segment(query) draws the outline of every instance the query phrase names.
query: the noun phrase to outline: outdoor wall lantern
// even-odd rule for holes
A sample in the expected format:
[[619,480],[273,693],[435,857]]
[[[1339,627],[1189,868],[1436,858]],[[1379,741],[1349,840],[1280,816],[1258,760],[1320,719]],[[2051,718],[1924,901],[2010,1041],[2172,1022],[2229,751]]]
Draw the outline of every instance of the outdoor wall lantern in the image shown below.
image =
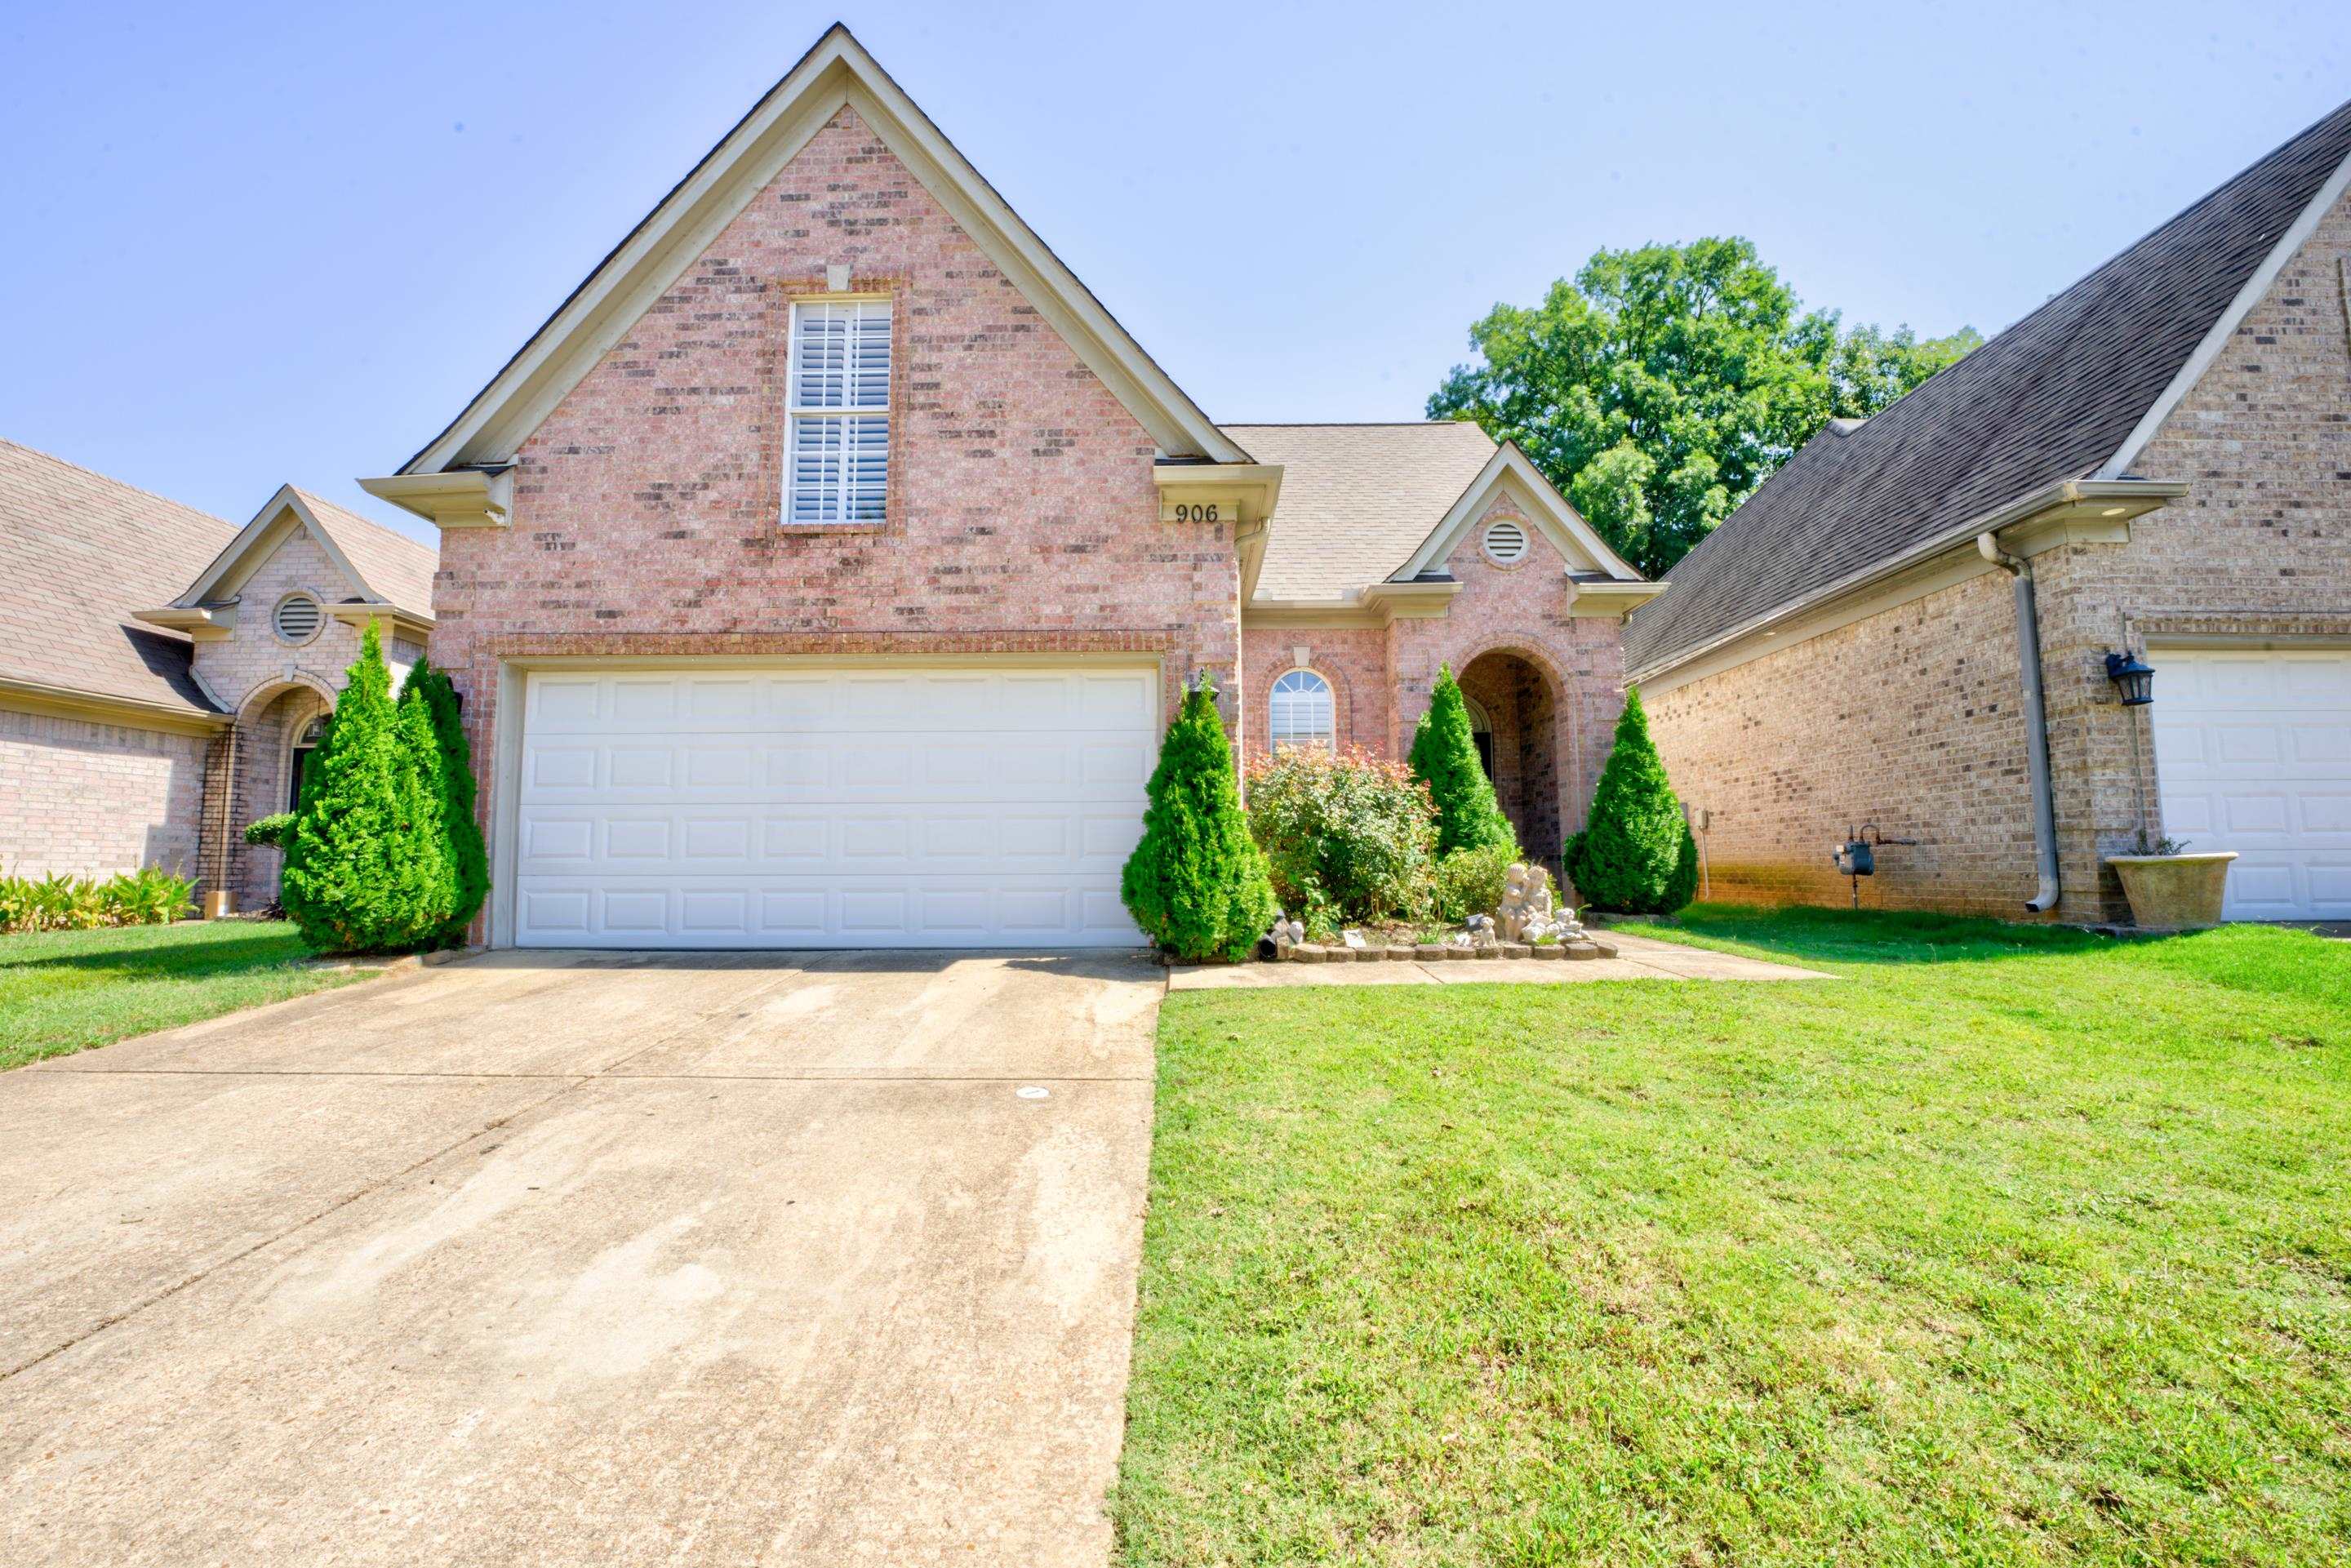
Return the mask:
[[2153,669],[2133,653],[2109,652],[2105,654],[2105,674],[2117,689],[2122,706],[2147,706],[2153,702],[2152,689]]

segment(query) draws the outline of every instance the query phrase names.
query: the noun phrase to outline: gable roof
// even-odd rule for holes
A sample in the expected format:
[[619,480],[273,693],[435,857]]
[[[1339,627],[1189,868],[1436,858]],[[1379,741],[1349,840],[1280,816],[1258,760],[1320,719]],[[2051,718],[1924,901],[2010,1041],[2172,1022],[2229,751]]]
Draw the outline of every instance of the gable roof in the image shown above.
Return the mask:
[[1531,462],[1515,442],[1504,442],[1405,564],[1392,574],[1392,580],[1404,581],[1416,576],[1443,570],[1453,551],[1497,496],[1509,493],[1563,559],[1571,563],[1583,562],[1583,570],[1620,581],[1643,582],[1642,576],[1596,533],[1569,501]]
[[1254,598],[1273,601],[1343,601],[1367,585],[1384,581],[1406,562],[1494,459],[1499,449],[1481,429],[1468,421],[1439,421],[1402,423],[1227,425],[1227,434],[1264,463],[1283,468],[1282,486]]
[[0,682],[127,703],[183,715],[212,716],[218,711],[190,674],[191,643],[185,635],[134,623],[138,609],[164,601],[199,570],[236,530],[226,521],[8,441],[0,440]]
[[842,26],[837,22],[598,266],[446,428],[400,469],[410,475],[504,461],[604,352],[844,105],[851,106],[1150,434],[1166,456],[1249,461],[989,184]]
[[290,485],[282,486],[251,519],[170,602],[174,608],[190,609],[233,597],[247,575],[287,535],[288,525],[307,528],[347,580],[347,601],[386,603],[417,620],[430,623],[437,551]]
[[2032,492],[2065,479],[2116,477],[2351,178],[2351,105],[2345,105],[2258,162],[1872,419],[1821,432],[1665,577],[1672,591],[1630,618],[1626,637],[1627,669],[1638,679],[1730,638],[1760,621],[1847,584]]

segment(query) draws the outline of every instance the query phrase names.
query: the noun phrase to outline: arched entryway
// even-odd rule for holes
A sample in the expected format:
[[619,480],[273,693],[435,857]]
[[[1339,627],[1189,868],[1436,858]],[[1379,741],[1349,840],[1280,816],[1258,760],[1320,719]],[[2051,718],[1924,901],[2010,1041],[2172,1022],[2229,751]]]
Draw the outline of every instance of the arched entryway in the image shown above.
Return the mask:
[[292,810],[298,798],[299,781],[331,706],[327,695],[308,684],[293,684],[256,693],[246,700],[236,722],[233,808],[226,826],[233,869],[232,881],[241,909],[261,909],[277,901],[282,856],[274,847],[244,843],[244,827],[258,818]]
[[1529,659],[1508,650],[1493,650],[1477,655],[1463,667],[1458,678],[1471,708],[1474,731],[1484,722],[1478,744],[1504,812],[1517,831],[1522,849],[1558,871],[1562,842],[1562,768],[1559,755],[1559,692],[1550,674]]

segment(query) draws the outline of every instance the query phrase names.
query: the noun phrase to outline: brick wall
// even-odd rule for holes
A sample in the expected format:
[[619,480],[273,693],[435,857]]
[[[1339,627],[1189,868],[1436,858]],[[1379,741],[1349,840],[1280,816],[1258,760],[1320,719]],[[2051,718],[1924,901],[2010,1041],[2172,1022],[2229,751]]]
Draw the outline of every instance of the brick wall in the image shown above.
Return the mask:
[[[1237,556],[1228,528],[1160,524],[1152,438],[904,167],[846,109],[783,170],[567,396],[520,449],[512,527],[444,536],[433,652],[463,690],[477,759],[488,772],[498,658],[536,652],[913,653],[1114,646],[1161,653],[1169,701],[1204,667],[1229,685],[1239,657]],[[779,525],[788,313],[795,294],[822,290],[831,266],[894,298],[893,441],[887,522],[875,528],[796,530]]]
[[1643,697],[1661,757],[1699,832],[1710,897],[1750,902],[1846,904],[1854,890],[1834,872],[1829,850],[1849,831],[1873,821],[1884,837],[1924,839],[1917,847],[1887,847],[1859,891],[1865,906],[1940,908],[2017,918],[2036,884],[2011,592],[2007,576],[1990,573],[1725,673]]
[[157,864],[193,876],[196,869],[198,813],[202,796],[205,738],[10,710],[0,710],[0,872],[15,874],[102,875]]
[[1387,653],[1388,631],[1375,626],[1306,628],[1249,627],[1244,633],[1245,689],[1249,694],[1242,719],[1245,755],[1251,758],[1266,755],[1271,685],[1282,674],[1302,665],[1322,675],[1332,686],[1337,745],[1343,751],[1356,747],[1379,756],[1391,756]]
[[[2133,465],[2137,475],[2189,483],[2190,496],[2133,523],[2129,543],[2069,545],[2034,559],[2064,895],[2057,918],[2092,923],[2127,918],[2127,904],[2102,856],[2128,847],[2155,811],[2154,751],[2144,712],[2119,707],[2103,671],[2105,651],[2149,638],[2351,637],[2351,340],[2346,335],[2342,266],[2351,256],[2351,202],[2331,212]],[[1827,866],[1829,842],[1870,817],[1889,836],[1927,838],[1919,849],[1886,849],[1862,902],[2019,916],[2035,882],[2009,580],[1990,574],[1719,674],[1647,697],[1661,751],[1686,801],[1713,813],[1705,843],[1717,897],[1843,904],[1849,889]]]

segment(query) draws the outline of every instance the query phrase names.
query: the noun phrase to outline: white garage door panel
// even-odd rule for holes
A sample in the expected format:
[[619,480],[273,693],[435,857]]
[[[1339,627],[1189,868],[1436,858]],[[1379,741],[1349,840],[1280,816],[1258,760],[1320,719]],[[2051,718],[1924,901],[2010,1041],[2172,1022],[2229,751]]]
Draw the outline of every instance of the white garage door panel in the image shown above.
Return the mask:
[[1157,739],[1156,675],[1150,669],[956,670],[541,673],[528,677],[517,854],[517,939],[523,946],[1133,946],[1143,942],[1116,895],[1120,873],[1136,841]]
[[2351,919],[2351,650],[2167,650],[2149,656],[2158,669],[2153,726],[2164,831],[2199,851],[2234,850],[2241,857],[2231,869],[2225,914],[2232,919]]

